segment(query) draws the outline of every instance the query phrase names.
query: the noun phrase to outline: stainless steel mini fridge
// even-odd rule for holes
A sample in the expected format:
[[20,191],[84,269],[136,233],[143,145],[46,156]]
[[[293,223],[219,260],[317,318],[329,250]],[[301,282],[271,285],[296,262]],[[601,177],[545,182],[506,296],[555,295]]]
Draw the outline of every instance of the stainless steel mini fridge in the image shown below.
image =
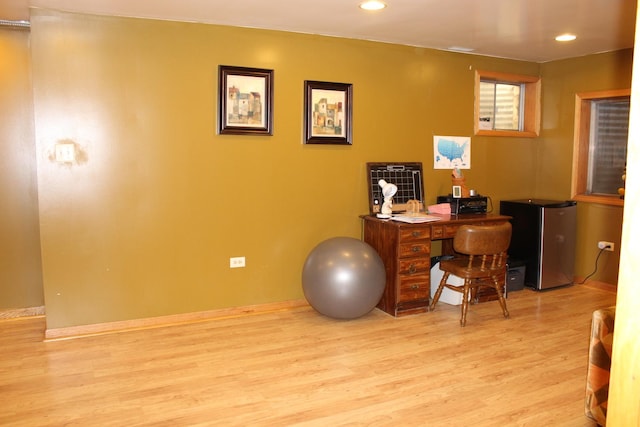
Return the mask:
[[509,258],[523,262],[525,266],[525,285],[541,290],[572,284],[574,275],[576,235],[576,201],[560,201],[536,199],[500,201],[500,214],[512,216],[512,238],[509,250]]

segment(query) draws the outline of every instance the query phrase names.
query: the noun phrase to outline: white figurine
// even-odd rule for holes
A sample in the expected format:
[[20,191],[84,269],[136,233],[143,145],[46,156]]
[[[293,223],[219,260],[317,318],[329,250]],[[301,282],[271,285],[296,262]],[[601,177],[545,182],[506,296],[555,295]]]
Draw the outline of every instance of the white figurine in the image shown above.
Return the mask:
[[382,179],[377,183],[382,189],[382,194],[384,198],[384,201],[381,208],[381,212],[377,216],[380,218],[390,218],[392,213],[393,197],[397,191],[397,186],[387,182]]

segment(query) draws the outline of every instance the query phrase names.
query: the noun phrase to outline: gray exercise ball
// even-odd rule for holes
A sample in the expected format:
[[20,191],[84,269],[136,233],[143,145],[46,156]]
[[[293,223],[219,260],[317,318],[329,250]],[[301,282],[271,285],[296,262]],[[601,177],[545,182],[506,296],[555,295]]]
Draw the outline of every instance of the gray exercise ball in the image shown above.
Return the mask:
[[372,310],[378,303],[384,291],[386,279],[385,268],[382,260],[373,247],[363,241],[349,237],[335,237],[324,241],[317,245],[309,254],[304,265],[302,275],[302,281],[305,298],[314,309],[320,313],[329,317],[340,319],[352,319],[363,316]]

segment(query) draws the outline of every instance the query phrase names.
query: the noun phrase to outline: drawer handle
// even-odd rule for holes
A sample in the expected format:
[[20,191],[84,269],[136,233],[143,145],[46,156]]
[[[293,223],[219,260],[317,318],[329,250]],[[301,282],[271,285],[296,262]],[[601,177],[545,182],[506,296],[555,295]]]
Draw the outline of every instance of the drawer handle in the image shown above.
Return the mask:
[[420,232],[418,231],[413,231],[412,234],[413,237],[418,237],[420,236]]
[[418,252],[422,249],[418,246],[413,246],[411,250],[415,253],[416,252]]
[[416,272],[416,268],[414,264],[411,264],[409,268],[409,273],[413,274],[414,273]]
[[420,288],[419,285],[415,284],[411,286],[411,289],[414,290],[418,290]]

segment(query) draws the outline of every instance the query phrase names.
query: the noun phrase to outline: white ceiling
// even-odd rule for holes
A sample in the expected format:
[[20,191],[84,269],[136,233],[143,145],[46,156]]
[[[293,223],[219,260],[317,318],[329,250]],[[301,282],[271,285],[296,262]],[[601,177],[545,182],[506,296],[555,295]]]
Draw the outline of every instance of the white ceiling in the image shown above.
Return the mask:
[[[634,43],[636,0],[386,0],[388,8],[377,12],[366,12],[358,8],[359,0],[1,0],[0,5],[0,19],[13,20],[29,20],[29,7],[35,7],[85,13],[197,22],[269,29],[352,38],[439,49],[455,47],[472,48],[475,54],[539,62],[568,58],[632,47]],[[553,40],[556,35],[565,32],[575,33],[579,37],[573,42],[561,44]]]

